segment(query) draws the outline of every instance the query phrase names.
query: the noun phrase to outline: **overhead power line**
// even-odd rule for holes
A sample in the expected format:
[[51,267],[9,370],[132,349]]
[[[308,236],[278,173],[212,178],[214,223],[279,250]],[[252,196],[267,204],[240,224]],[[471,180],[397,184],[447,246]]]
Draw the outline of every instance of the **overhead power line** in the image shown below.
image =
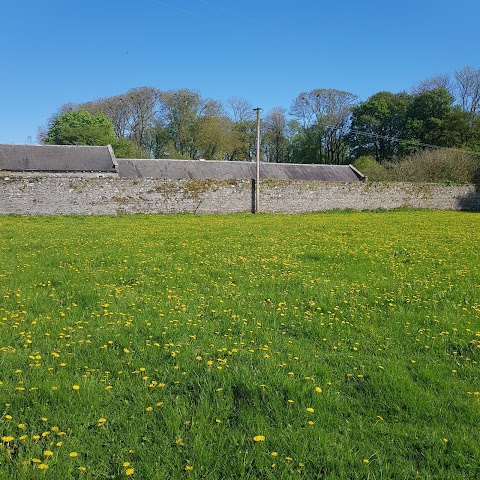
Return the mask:
[[[460,152],[475,155],[480,155],[480,152],[478,152],[456,148],[457,147],[447,147],[431,144],[424,143],[406,139],[378,134],[368,132],[364,132],[356,129],[350,129],[350,133],[353,133],[357,135],[379,139],[399,143],[411,144],[417,146],[426,148],[437,149],[444,149],[446,148]],[[331,125],[324,123],[319,123],[319,125],[332,129],[337,130],[342,130],[342,128],[337,125]]]

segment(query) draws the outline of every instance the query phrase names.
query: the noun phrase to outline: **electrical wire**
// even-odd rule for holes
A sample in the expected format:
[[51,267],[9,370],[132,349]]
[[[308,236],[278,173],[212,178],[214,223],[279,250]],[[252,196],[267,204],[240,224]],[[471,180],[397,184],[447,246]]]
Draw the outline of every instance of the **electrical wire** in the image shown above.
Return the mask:
[[[436,145],[419,142],[412,140],[403,139],[395,137],[366,132],[361,131],[356,129],[350,129],[350,133],[357,135],[373,138],[399,143],[411,144],[417,146],[425,148],[438,149],[443,149],[448,148],[448,149],[457,151],[462,153],[466,153],[480,156],[480,152],[478,152],[456,148],[457,147],[447,147]],[[337,130],[342,130],[342,128],[337,125],[331,125],[323,123],[319,123],[321,126],[332,129]]]

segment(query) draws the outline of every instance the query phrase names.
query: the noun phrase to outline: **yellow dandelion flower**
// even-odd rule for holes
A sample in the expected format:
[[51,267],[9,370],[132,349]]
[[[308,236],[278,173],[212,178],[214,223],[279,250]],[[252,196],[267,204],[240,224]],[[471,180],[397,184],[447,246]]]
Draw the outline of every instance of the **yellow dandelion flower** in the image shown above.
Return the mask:
[[363,463],[366,465],[369,464],[369,459],[363,459]]
[[21,429],[25,429],[26,427],[26,425],[22,423],[20,423],[19,425],[18,423],[18,428]]
[[73,390],[78,391],[80,388],[80,386],[78,385],[73,385],[72,388]]
[[153,407],[151,406],[145,408],[146,412],[151,412],[153,411]]
[[257,435],[253,437],[253,440],[256,442],[261,442],[265,441],[265,436],[261,435]]
[[305,409],[307,410],[306,411],[309,413],[314,413],[314,408],[310,407],[309,407]]
[[7,420],[12,420],[13,417],[12,416],[7,414],[4,418]]
[[122,466],[125,467],[125,468],[130,466],[130,462],[126,461],[127,462],[123,462]]
[[273,457],[277,457],[278,456],[278,452],[274,451],[272,452],[271,453],[272,458]]
[[193,466],[189,465],[186,465],[185,467],[185,471],[191,471],[193,470]]
[[44,456],[49,457],[53,455],[53,452],[50,450],[45,450],[43,453]]
[[38,464],[37,468],[40,470],[44,470],[48,469],[48,465],[43,463],[39,463],[41,464]]
[[318,393],[322,393],[322,388],[318,386],[315,388],[316,393],[317,392]]
[[78,466],[78,470],[81,472],[84,472],[88,469],[84,466],[80,466],[79,468]]
[[78,453],[74,451],[73,451],[69,453],[69,456],[73,458],[78,457]]
[[40,459],[36,458],[34,458],[32,459],[32,463],[38,464],[36,463],[42,463]]
[[1,438],[3,442],[7,443],[13,441],[14,439],[14,437],[12,436],[2,436]]
[[125,475],[128,476],[130,476],[134,474],[135,471],[134,468],[129,468],[125,471]]

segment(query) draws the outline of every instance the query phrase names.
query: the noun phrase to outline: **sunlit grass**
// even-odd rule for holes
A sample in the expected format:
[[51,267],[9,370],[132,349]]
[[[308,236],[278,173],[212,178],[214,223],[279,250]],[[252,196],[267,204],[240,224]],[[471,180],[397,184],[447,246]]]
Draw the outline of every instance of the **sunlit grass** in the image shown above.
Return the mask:
[[333,213],[290,216],[250,216],[0,217],[0,479],[204,478],[209,479],[369,478],[480,479],[480,448],[477,435],[480,422],[480,280],[478,250],[480,235],[478,215],[454,212],[400,211],[393,212]]

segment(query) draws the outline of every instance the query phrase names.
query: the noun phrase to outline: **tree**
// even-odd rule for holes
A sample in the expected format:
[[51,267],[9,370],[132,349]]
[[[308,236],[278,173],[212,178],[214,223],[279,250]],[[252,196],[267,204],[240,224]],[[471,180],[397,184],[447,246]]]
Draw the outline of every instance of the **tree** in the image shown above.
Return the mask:
[[142,87],[129,90],[124,94],[88,102],[79,107],[93,114],[98,113],[102,113],[110,119],[114,127],[114,130],[117,137],[131,140],[137,147],[138,152],[151,152],[152,148],[152,142],[151,133],[155,126],[158,107],[158,99],[159,91],[150,87]]
[[298,120],[291,120],[289,123],[290,153],[288,162],[304,164],[303,163],[313,164],[324,163],[322,152],[322,143],[323,129],[316,124],[314,124],[309,127],[302,126]]
[[457,91],[461,108],[466,112],[476,115],[480,115],[480,69],[476,70],[469,66],[467,66],[462,69],[455,72],[456,86]]
[[45,139],[45,143],[49,144],[64,145],[108,145],[115,141],[116,137],[112,123],[105,115],[100,113],[92,114],[84,110],[74,110],[60,115],[54,119]]
[[145,154],[131,139],[121,138],[117,137],[114,132],[114,128],[110,120],[103,113],[98,113],[92,114],[85,110],[72,110],[58,116],[51,121],[51,125],[46,135],[44,143],[59,145],[87,145],[96,146],[111,145],[117,158],[145,158]]
[[250,102],[244,99],[236,97],[231,97],[227,99],[227,106],[231,113],[231,117],[233,122],[237,122],[252,121],[255,119],[254,109]]
[[440,88],[444,89],[451,93],[453,92],[454,88],[451,81],[450,75],[446,74],[441,74],[426,79],[422,81],[417,85],[413,87],[411,91],[412,95],[416,95],[422,93],[426,91],[434,90]]
[[414,96],[413,97],[407,109],[406,116],[405,137],[417,140],[420,143],[438,146],[457,146],[453,136],[449,129],[452,125],[450,118],[454,112],[453,105],[454,99],[450,92],[444,88],[435,88],[437,89],[427,90]]
[[355,159],[364,156],[373,156],[377,162],[385,162],[402,153],[407,149],[409,143],[399,141],[404,137],[407,111],[412,98],[404,92],[395,94],[383,91],[375,94],[353,109],[350,135],[351,149],[351,154]]
[[351,93],[333,89],[316,89],[309,92],[304,92],[297,96],[291,107],[291,114],[298,119],[303,128],[321,137],[315,142],[319,148],[319,158],[313,158],[312,163],[319,161],[319,163],[331,163],[336,164],[344,162],[346,155],[346,141],[352,109],[356,102],[358,97]]
[[150,87],[142,87],[129,90],[125,96],[119,97],[128,113],[129,123],[129,136],[141,149],[149,150],[150,145],[149,136],[149,131],[154,126],[156,117],[159,91]]
[[268,162],[280,163],[288,161],[288,148],[287,127],[286,110],[280,107],[276,107],[269,112],[263,122],[263,142],[265,157]]
[[250,161],[256,156],[256,128],[255,115],[253,107],[247,100],[235,97],[232,97],[227,100],[227,105],[231,121],[231,130],[232,136],[230,149],[227,155],[228,160]]
[[202,99],[198,92],[186,89],[161,92],[159,96],[160,102],[159,121],[161,126],[165,129],[163,137],[169,147],[167,152],[170,157],[191,158],[195,158],[196,151],[197,129],[197,124],[202,106]]
[[198,139],[196,143],[197,147],[197,151],[196,155],[200,158],[204,158],[210,160],[224,160],[226,153],[231,149],[232,138],[231,123],[229,119],[225,117],[215,116],[204,116],[199,119],[197,127],[197,131]]

